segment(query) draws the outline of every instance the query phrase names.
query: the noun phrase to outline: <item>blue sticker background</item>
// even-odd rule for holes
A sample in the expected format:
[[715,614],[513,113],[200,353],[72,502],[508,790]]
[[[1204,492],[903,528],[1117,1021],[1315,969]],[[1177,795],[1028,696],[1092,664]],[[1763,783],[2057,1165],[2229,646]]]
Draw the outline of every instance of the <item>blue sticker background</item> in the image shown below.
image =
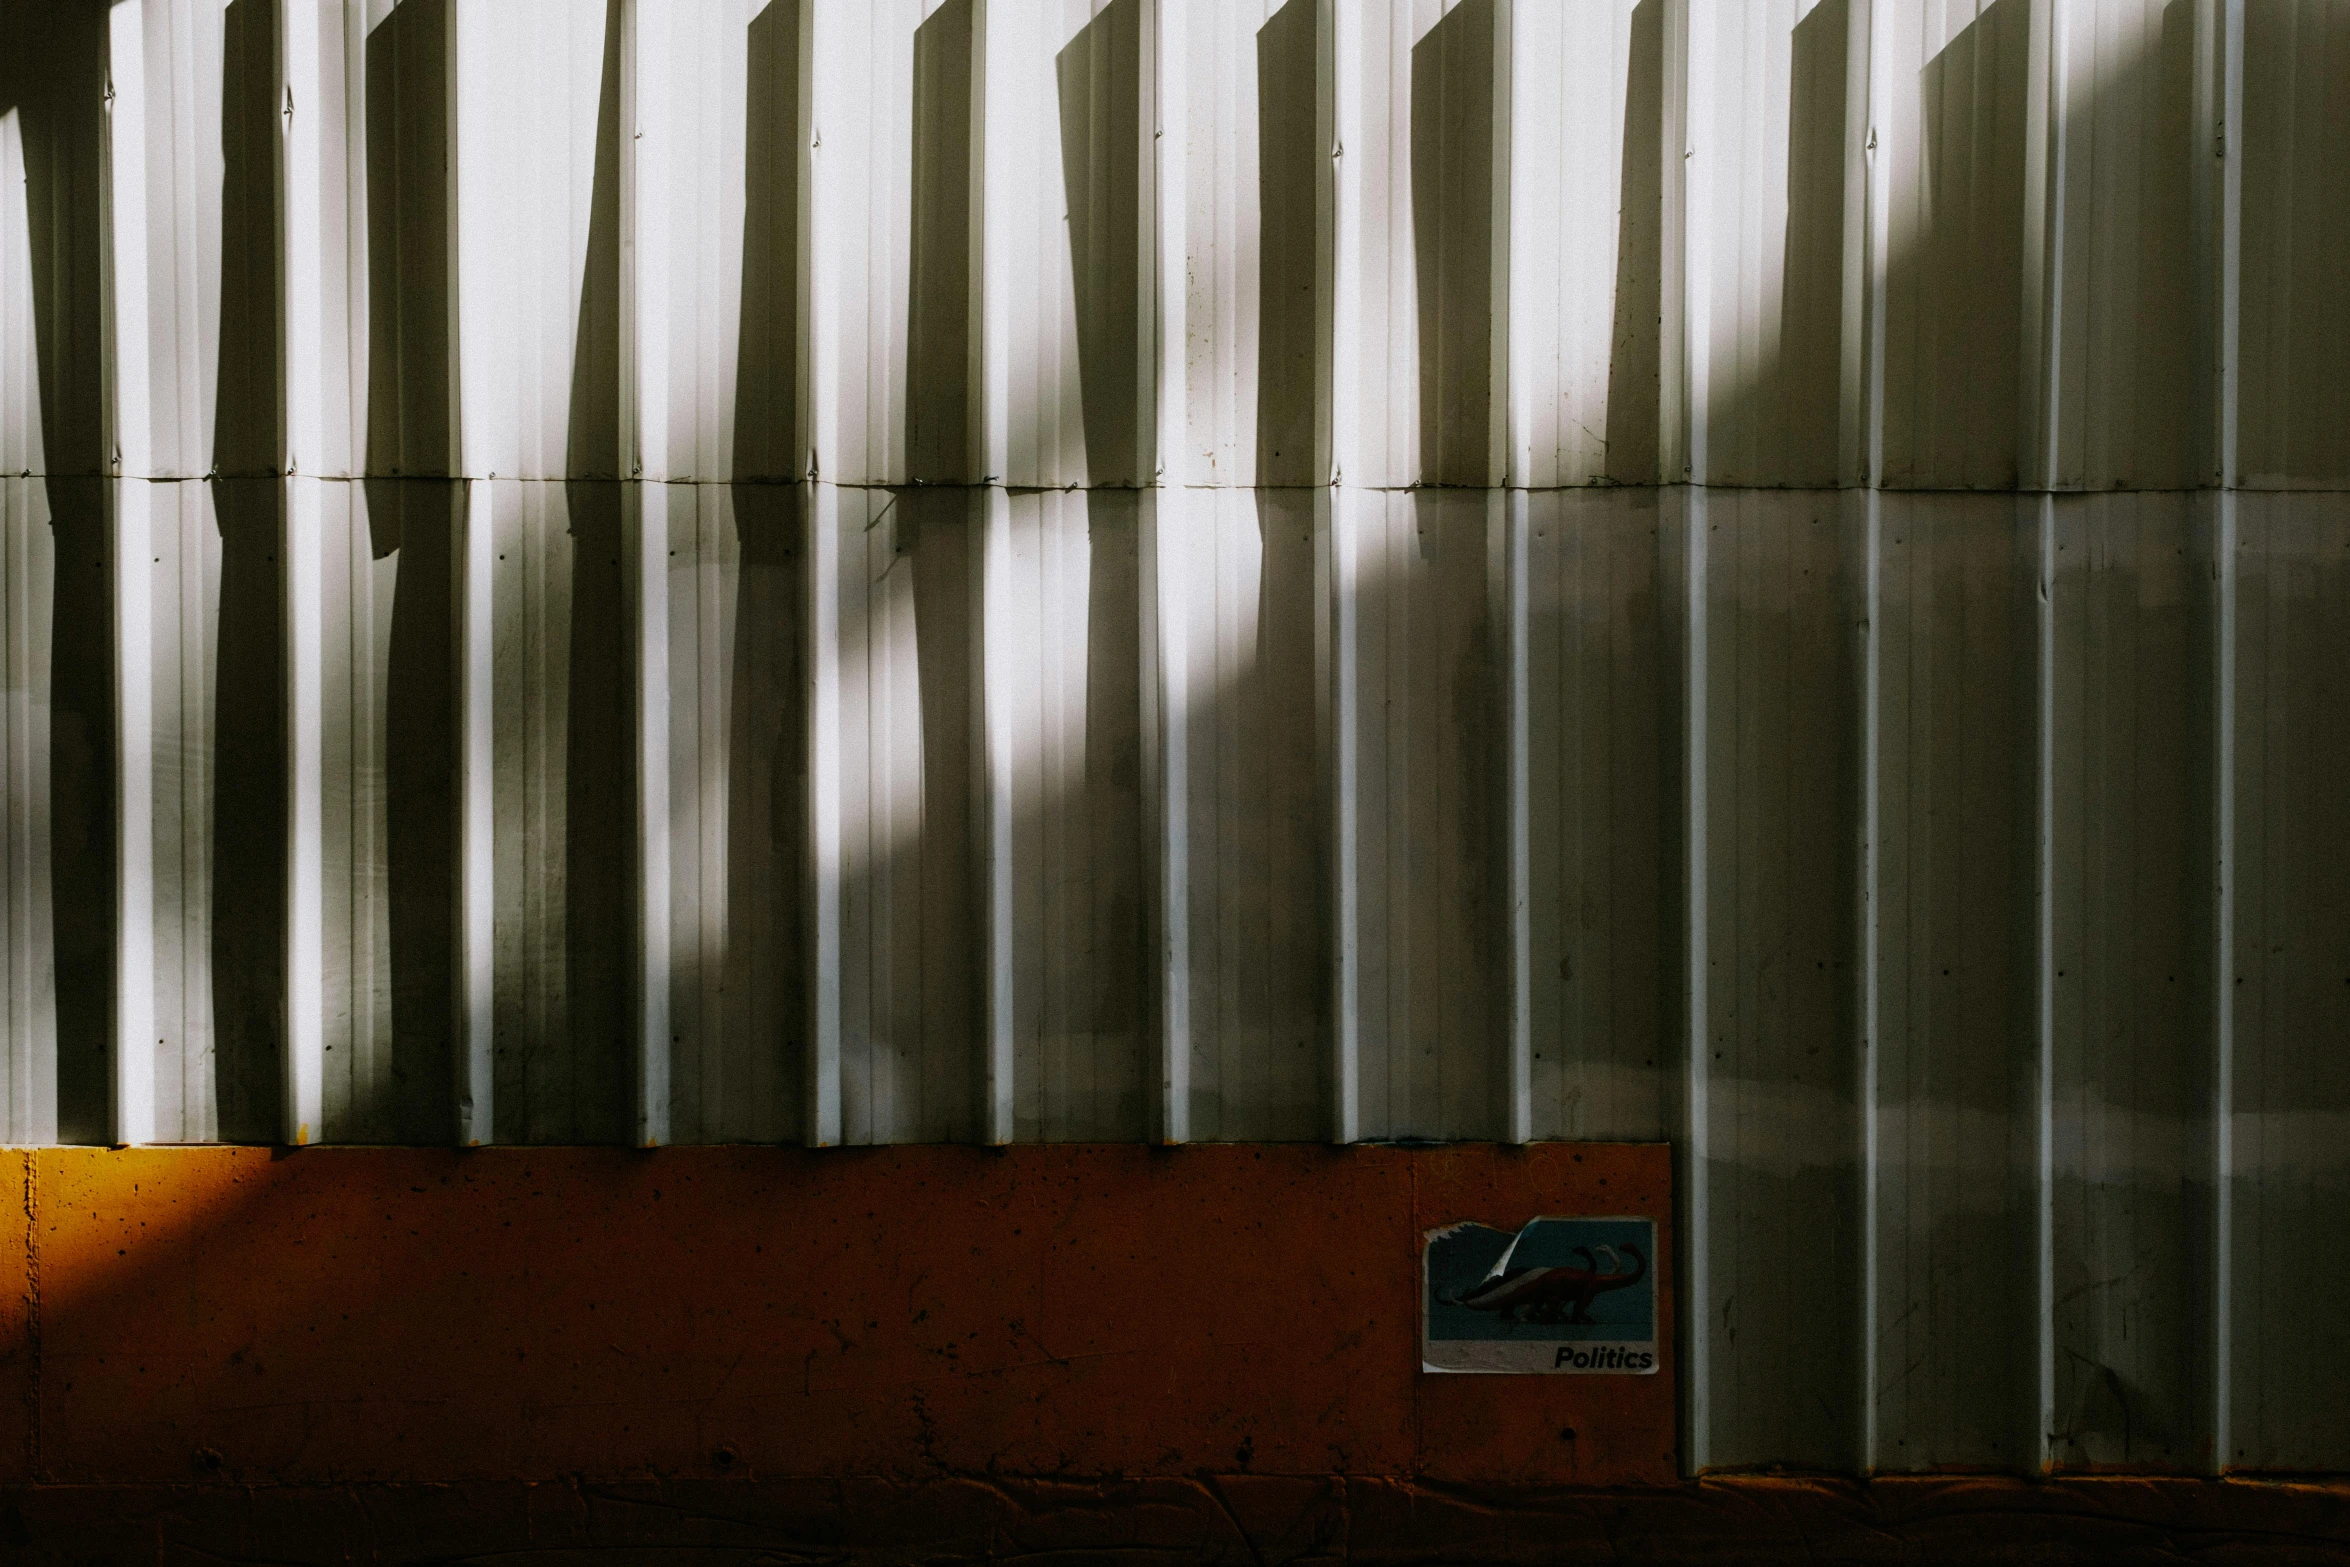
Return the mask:
[[[1469,1223],[1433,1237],[1428,1244],[1424,1308],[1427,1338],[1434,1341],[1565,1342],[1647,1342],[1655,1339],[1654,1226],[1651,1220],[1544,1217],[1515,1232]],[[1591,1265],[1575,1248],[1589,1248],[1603,1271],[1607,1266],[1600,1245],[1614,1247],[1626,1272],[1634,1268],[1627,1245],[1648,1261],[1636,1283],[1595,1295],[1587,1306],[1592,1322],[1510,1320],[1506,1314],[1469,1308],[1455,1303],[1461,1294],[1475,1290],[1515,1239],[1518,1243],[1510,1258],[1510,1270],[1533,1267],[1587,1268]]]

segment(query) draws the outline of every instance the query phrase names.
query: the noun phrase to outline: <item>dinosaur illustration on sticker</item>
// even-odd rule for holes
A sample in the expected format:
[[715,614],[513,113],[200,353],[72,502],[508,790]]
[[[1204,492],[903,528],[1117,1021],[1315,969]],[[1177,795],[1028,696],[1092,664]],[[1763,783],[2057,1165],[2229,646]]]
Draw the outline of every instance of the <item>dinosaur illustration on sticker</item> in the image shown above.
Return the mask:
[[1485,1372],[1650,1374],[1657,1369],[1654,1221],[1644,1218],[1542,1216],[1511,1232],[1471,1221],[1428,1233],[1424,1253],[1423,1369],[1434,1372]]

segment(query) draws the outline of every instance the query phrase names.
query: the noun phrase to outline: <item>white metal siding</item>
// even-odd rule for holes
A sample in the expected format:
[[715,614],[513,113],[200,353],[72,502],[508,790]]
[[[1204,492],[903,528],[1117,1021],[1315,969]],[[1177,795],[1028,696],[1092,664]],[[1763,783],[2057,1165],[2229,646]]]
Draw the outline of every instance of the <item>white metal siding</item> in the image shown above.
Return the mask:
[[1688,1452],[1705,1467],[2350,1466],[2336,1305],[2350,1289],[2350,893],[2346,366],[2336,0],[827,0],[17,0],[0,17],[0,1116],[10,1141],[802,1141],[1669,1137],[1680,1146]]

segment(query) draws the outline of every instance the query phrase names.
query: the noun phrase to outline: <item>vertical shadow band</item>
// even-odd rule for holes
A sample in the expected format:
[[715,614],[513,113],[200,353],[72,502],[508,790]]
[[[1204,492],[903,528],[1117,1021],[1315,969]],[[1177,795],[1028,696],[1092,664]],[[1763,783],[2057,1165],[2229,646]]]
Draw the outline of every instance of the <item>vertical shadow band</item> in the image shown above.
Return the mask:
[[52,807],[50,864],[57,1043],[57,1134],[65,1142],[110,1142],[117,908],[114,546],[104,399],[103,245],[107,8],[68,0],[18,0],[0,10],[0,112],[17,111],[23,147],[41,444],[53,541],[49,786]]
[[1494,276],[1498,231],[1494,197],[1497,73],[1502,63],[1498,10],[1494,0],[1461,0],[1413,46],[1411,62],[1411,186],[1419,343],[1420,480],[1450,486],[1494,483],[1491,455],[1494,418]]
[[806,0],[771,0],[749,23],[747,40],[745,208],[732,472],[734,480],[796,481],[805,474],[801,453],[804,317],[806,294],[805,146]]
[[551,1074],[563,1091],[541,1096],[516,1062],[515,1082],[497,1085],[502,1140],[617,1143],[629,1140],[633,1056],[629,1028],[636,918],[635,646],[627,628],[622,480],[633,466],[622,449],[621,82],[624,15],[621,0],[607,0],[587,243],[574,346],[564,492],[571,544],[564,770],[564,1013],[559,1035],[520,1042],[533,1055],[567,1057],[568,1070]]
[[983,476],[975,389],[978,295],[974,273],[975,152],[979,128],[974,121],[975,0],[948,0],[916,29],[913,54],[912,171],[906,406],[909,477],[924,483],[972,483]]
[[983,490],[925,488],[898,491],[900,550],[912,557],[920,713],[922,794],[920,954],[922,1029],[939,1037],[925,1040],[924,1114],[938,1135],[953,1140],[972,1140],[983,1121],[984,1070],[978,1042],[984,1039],[983,880],[979,870],[975,772],[973,619],[986,498]]
[[1259,164],[1259,337],[1256,482],[1263,487],[1316,484],[1317,365],[1320,294],[1317,204],[1330,164],[1317,139],[1317,101],[1320,48],[1316,0],[1288,0],[1257,32]]
[[1822,0],[1792,31],[1786,220],[1777,372],[1748,390],[1749,406],[1738,422],[1753,424],[1764,441],[1755,481],[1817,487],[1833,486],[1838,479],[1843,323],[1848,53],[1852,22],[1850,0]]
[[1664,0],[1640,0],[1631,13],[1624,103],[1614,293],[1605,424],[1607,480],[1620,485],[1651,485],[1659,482],[1661,373],[1663,30]]
[[1024,808],[1046,812],[1075,807],[1086,822],[1083,878],[1089,883],[1090,903],[1083,926],[1092,952],[1075,978],[1082,1010],[1074,1027],[1101,1042],[1121,1039],[1136,1055],[1131,1063],[1096,1062],[1095,1081],[1134,1082],[1137,1091],[1094,1106],[1091,1113],[1114,1124],[1097,1126],[1096,1136],[1135,1139],[1145,1135],[1147,1109],[1141,1086],[1151,1078],[1145,1059],[1145,1007],[1152,988],[1143,904],[1147,883],[1142,788],[1140,593],[1143,506],[1156,504],[1156,494],[1130,488],[1094,490],[1083,496],[1088,534],[1087,633],[1082,799],[1024,801]]
[[[738,1140],[767,1125],[793,1137],[808,1040],[808,761],[805,686],[808,627],[805,535],[810,486],[740,481],[731,486],[740,574],[732,642],[727,750],[725,1015],[715,1095],[719,1119],[704,1129],[710,1140]],[[753,1103],[752,1085],[771,1080],[777,1085],[773,1103]],[[753,1067],[760,1056],[777,1063],[771,1074]]]
[[211,935],[215,1108],[218,1136],[232,1142],[272,1142],[279,1136],[285,1018],[287,767],[283,490],[284,386],[280,338],[282,217],[277,177],[279,64],[277,0],[231,0],[223,15],[221,297],[211,489],[221,548],[214,710]]
[[459,545],[465,523],[465,486],[447,477],[454,459],[456,406],[450,330],[453,231],[450,212],[449,0],[405,0],[369,33],[365,46],[369,389],[365,497],[374,556],[398,555],[386,681],[386,817],[393,1038],[388,1082],[366,1085],[372,1101],[352,1105],[353,1139],[440,1142],[453,1136],[457,1024],[457,606]]
[[1154,437],[1145,410],[1154,401],[1143,358],[1143,325],[1151,302],[1144,297],[1143,167],[1151,149],[1143,121],[1142,38],[1145,18],[1142,0],[1111,0],[1056,57],[1063,171],[1074,287],[1080,385],[1088,482],[1098,485],[1143,485],[1152,479]]
[[807,0],[770,0],[748,24],[745,199],[731,500],[739,563],[728,682],[724,1014],[715,1049],[702,1068],[719,1080],[703,1086],[705,1135],[719,1141],[795,1133],[807,1051],[807,754],[805,673],[808,650],[806,533],[811,490],[799,481],[806,300]]

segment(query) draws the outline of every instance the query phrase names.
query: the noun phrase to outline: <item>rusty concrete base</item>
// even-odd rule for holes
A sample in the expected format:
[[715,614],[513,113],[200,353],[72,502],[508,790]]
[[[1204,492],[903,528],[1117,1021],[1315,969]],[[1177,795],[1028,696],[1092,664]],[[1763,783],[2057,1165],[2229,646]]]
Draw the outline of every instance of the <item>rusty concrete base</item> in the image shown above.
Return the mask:
[[[6,1154],[22,1200],[0,1203],[0,1563],[684,1563],[1048,1561],[1681,1562],[2350,1562],[2350,1491],[2321,1485],[2135,1479],[1680,1482],[1672,1387],[1669,1157],[1661,1146],[1552,1145],[1527,1149],[1258,1147],[797,1150],[52,1149]],[[1418,1372],[1418,1236],[1460,1218],[1511,1226],[1544,1211],[1654,1215],[1666,1365],[1657,1377],[1429,1377]]]
[[[1667,1484],[1676,1479],[1669,1154],[1661,1145],[1557,1145],[1530,1148],[1122,1147],[799,1149],[54,1149],[20,1153],[23,1203],[1,1206],[0,1373],[0,1482],[135,1485],[882,1477],[918,1481],[943,1473],[1184,1476],[1204,1470],[1363,1475],[1456,1483]],[[1419,1370],[1419,1236],[1461,1218],[1513,1227],[1543,1212],[1654,1216],[1663,1368],[1651,1376],[1425,1376]]]
[[2328,1485],[2105,1479],[2036,1484],[2004,1479],[1736,1480],[1640,1488],[1438,1487],[1404,1481],[1224,1474],[1087,1483],[948,1476],[925,1480],[720,1480],[304,1486],[21,1487],[0,1489],[0,1560],[32,1567],[91,1567],[122,1562],[236,1564],[672,1563],[716,1567],[812,1562],[867,1564],[993,1562],[1149,1564],[1417,1563],[1700,1564],[1829,1563],[2022,1567],[2070,1563],[2350,1564],[2350,1489]]

